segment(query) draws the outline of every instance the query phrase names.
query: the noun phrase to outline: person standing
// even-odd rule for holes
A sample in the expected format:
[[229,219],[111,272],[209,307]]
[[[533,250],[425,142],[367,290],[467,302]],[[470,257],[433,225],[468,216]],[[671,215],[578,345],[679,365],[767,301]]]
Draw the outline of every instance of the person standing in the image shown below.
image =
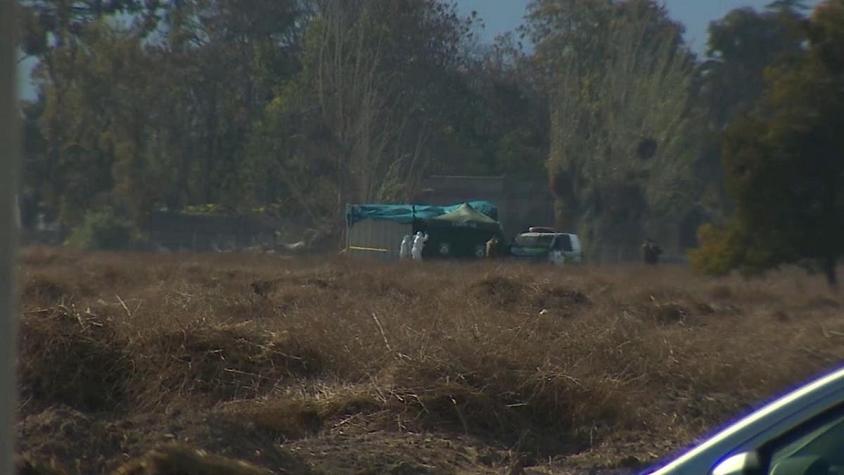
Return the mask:
[[425,244],[428,239],[428,235],[423,233],[420,231],[415,234],[411,250],[412,257],[414,260],[421,261],[422,259],[422,254]]
[[413,238],[409,233],[403,236],[400,246],[400,251],[399,255],[400,259],[406,259],[411,257],[411,249]]
[[494,258],[498,256],[499,244],[500,244],[497,236],[492,236],[486,243],[485,254],[487,258]]
[[642,254],[644,263],[650,265],[655,265],[659,263],[659,258],[663,251],[654,241],[649,238],[644,241],[641,247],[642,247]]

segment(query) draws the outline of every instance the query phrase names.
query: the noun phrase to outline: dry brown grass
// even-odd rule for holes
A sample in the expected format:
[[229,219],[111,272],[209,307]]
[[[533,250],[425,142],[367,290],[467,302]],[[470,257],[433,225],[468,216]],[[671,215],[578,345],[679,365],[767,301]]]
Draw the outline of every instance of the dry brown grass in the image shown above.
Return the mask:
[[[647,269],[636,266],[551,268],[500,263],[393,265],[338,259],[293,260],[270,256],[222,255],[85,254],[34,248],[23,255],[20,377],[23,416],[33,416],[58,404],[114,423],[122,440],[96,464],[64,454],[59,462],[76,473],[117,467],[124,452],[141,456],[163,437],[213,449],[221,443],[208,434],[169,437],[169,423],[204,424],[207,416],[302,453],[332,453],[320,445],[339,437],[349,444],[370,433],[385,438],[377,450],[390,452],[390,440],[412,434],[437,434],[476,455],[414,464],[420,474],[431,463],[433,472],[506,468],[512,461],[477,454],[479,447],[552,468],[574,463],[617,465],[633,456],[640,461],[660,456],[779,391],[839,362],[844,354],[844,328],[838,295],[830,293],[820,280],[794,271],[751,282],[736,279],[706,280],[674,267]],[[289,457],[272,458],[249,444],[228,454],[280,472]],[[329,473],[360,470],[376,462],[362,454],[344,454],[342,464],[317,464]],[[35,435],[24,429],[24,451],[39,437],[64,437],[61,433]]]
[[241,461],[231,460],[186,447],[178,446],[167,446],[152,450],[139,459],[130,462],[122,466],[115,471],[115,475],[217,475],[221,474],[240,475],[272,475],[271,471],[259,468]]

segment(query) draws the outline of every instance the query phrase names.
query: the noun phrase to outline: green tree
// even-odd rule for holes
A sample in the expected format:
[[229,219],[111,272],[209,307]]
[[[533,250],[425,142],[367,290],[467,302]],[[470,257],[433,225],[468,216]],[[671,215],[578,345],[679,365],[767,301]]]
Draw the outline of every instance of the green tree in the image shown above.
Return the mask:
[[806,34],[802,25],[805,9],[804,2],[797,0],[780,0],[772,3],[762,12],[749,7],[732,10],[725,17],[710,24],[706,56],[707,60],[700,66],[703,79],[700,93],[703,97],[703,102],[709,106],[713,119],[719,128],[729,123],[735,115],[752,106],[765,89],[764,73],[766,68],[802,55]]
[[703,199],[709,203],[706,207],[714,211],[709,214],[711,219],[723,222],[723,216],[730,213],[732,204],[725,187],[720,143],[723,131],[737,116],[751,108],[765,89],[765,69],[797,59],[804,53],[805,31],[803,26],[805,7],[801,0],[779,0],[770,3],[765,9],[741,8],[731,11],[721,19],[710,23],[706,56],[697,68],[694,89],[698,106],[707,112],[698,126],[706,132],[705,147],[702,158],[697,162],[695,175],[706,185]]
[[[461,43],[468,31],[467,23],[457,15],[453,6],[438,0],[358,0],[345,2],[315,1],[315,9],[306,32],[301,58],[302,70],[296,78],[277,88],[253,134],[245,173],[250,174],[255,197],[291,200],[313,217],[336,220],[346,202],[402,200],[409,197],[418,181],[434,162],[434,139],[450,110],[454,73]],[[273,177],[272,182],[280,183],[282,190],[273,190],[272,184],[261,179],[261,175]]]
[[177,209],[189,204],[224,202],[232,208],[242,203],[240,168],[252,128],[279,85],[293,77],[300,69],[298,55],[302,47],[303,21],[307,14],[301,2],[294,0],[190,0],[171,4],[160,26],[166,41],[148,46],[156,59],[157,70],[152,79],[161,93],[159,121],[159,167],[167,172],[165,202],[168,207]]
[[195,0],[175,2],[123,1],[108,2],[23,0],[24,51],[38,59],[34,75],[40,93],[37,102],[27,109],[27,123],[32,125],[33,140],[29,140],[27,176],[31,188],[37,188],[45,208],[71,228],[79,224],[86,211],[108,203],[140,225],[152,207],[163,205],[176,209],[193,204],[222,201],[237,206],[242,200],[239,191],[241,158],[253,125],[278,85],[298,72],[304,12],[302,2],[269,0]]
[[[37,183],[24,183],[25,187],[37,188],[41,206],[54,215],[63,214],[65,219],[78,222],[82,212],[76,208],[81,196],[70,197],[76,191],[84,192],[90,186],[89,194],[94,195],[104,185],[97,183],[104,175],[101,171],[88,175],[91,179],[89,185],[83,169],[94,165],[97,158],[86,152],[69,128],[75,119],[73,90],[88,64],[82,56],[86,55],[84,44],[91,29],[104,19],[117,15],[133,15],[137,20],[132,28],[141,34],[148,34],[154,26],[156,2],[145,2],[141,0],[118,0],[106,2],[91,0],[20,0],[21,48],[24,54],[39,60],[34,75],[40,87],[39,104],[29,110],[39,115],[28,115],[28,122],[39,122],[38,133],[40,137],[27,143],[27,163],[37,165],[39,172],[34,174],[25,170],[25,179],[37,177]],[[29,147],[39,142],[38,148]]]
[[545,164],[548,153],[548,116],[547,99],[536,80],[537,74],[532,61],[514,34],[499,36],[491,47],[468,44],[460,70],[453,80],[452,90],[459,92],[447,98],[452,107],[445,120],[446,124],[433,139],[439,160],[434,165],[436,172],[442,174],[485,175],[503,175],[544,180],[547,174]]
[[54,52],[52,57],[73,73],[73,80],[60,87],[41,71],[35,74],[46,83],[42,89],[44,108],[40,118],[43,133],[48,139],[51,147],[58,147],[57,155],[48,159],[53,168],[55,199],[60,218],[64,224],[71,226],[79,224],[87,208],[109,204],[118,199],[122,210],[131,214],[134,220],[139,221],[150,200],[148,184],[152,182],[146,174],[146,118],[148,114],[145,77],[149,68],[139,37],[132,33],[114,28],[103,21],[84,25],[77,35],[76,49]]
[[529,30],[536,44],[536,59],[544,73],[543,86],[548,94],[551,120],[549,170],[551,186],[557,198],[560,225],[578,230],[588,244],[587,252],[592,259],[612,260],[637,256],[639,242],[647,235],[659,238],[667,249],[676,249],[679,240],[677,230],[692,212],[699,213],[700,183],[694,176],[695,165],[703,149],[704,135],[695,127],[701,116],[693,103],[694,58],[682,42],[682,28],[668,18],[666,10],[654,1],[636,0],[619,2],[605,1],[537,0],[530,5]]
[[736,203],[736,212],[728,226],[719,232],[707,229],[700,249],[692,255],[699,269],[715,274],[736,268],[753,273],[791,262],[821,267],[830,285],[837,285],[836,265],[844,249],[844,138],[844,60],[844,0],[827,0],[816,9],[809,26],[809,52],[799,63],[772,68],[768,74],[772,81],[753,112],[730,126],[725,138],[723,156],[728,188]]

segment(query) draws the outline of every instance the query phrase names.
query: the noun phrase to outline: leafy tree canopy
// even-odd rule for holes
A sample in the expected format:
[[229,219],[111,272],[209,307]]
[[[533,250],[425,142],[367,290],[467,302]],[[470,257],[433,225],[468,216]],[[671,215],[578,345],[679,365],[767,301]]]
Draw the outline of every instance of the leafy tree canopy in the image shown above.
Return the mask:
[[844,250],[844,134],[844,54],[844,0],[828,0],[817,8],[808,26],[810,42],[808,54],[796,64],[771,69],[768,74],[770,81],[764,95],[753,111],[730,127],[725,137],[723,154],[728,188],[736,203],[736,214],[724,230],[704,229],[702,235],[702,247],[692,255],[697,267],[711,273],[725,272],[735,268],[755,272],[789,263],[799,263],[822,268],[830,284],[837,283],[836,265]]

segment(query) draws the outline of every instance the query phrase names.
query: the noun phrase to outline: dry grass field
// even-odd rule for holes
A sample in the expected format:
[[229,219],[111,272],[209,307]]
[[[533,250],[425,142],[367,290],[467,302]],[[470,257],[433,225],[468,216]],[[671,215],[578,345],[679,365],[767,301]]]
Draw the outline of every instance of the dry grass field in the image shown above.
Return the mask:
[[288,259],[276,256],[220,255],[86,254],[46,249],[28,249],[22,258],[18,429],[21,473],[213,474],[394,473],[576,473],[595,468],[638,468],[682,447],[763,400],[839,363],[844,355],[843,301],[817,278],[789,270],[761,280],[703,279],[680,267],[548,267],[507,263],[391,265],[344,259]]

